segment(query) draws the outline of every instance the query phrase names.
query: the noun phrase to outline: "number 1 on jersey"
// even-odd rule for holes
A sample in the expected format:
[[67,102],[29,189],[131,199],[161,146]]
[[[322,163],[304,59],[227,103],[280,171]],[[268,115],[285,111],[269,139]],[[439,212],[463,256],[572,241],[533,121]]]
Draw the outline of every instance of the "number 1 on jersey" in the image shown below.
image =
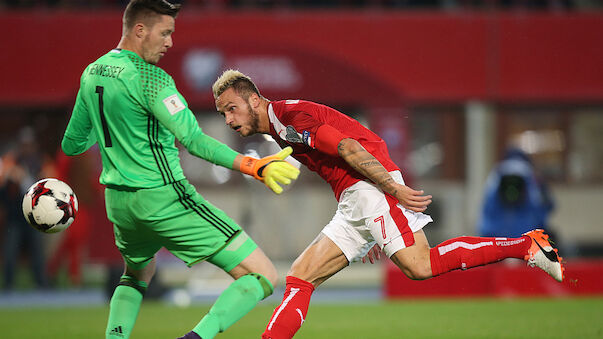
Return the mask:
[[99,96],[99,111],[101,123],[103,128],[103,132],[105,141],[105,147],[112,147],[112,142],[110,136],[108,127],[107,122],[105,117],[103,101],[104,87],[100,86],[96,86],[96,92]]

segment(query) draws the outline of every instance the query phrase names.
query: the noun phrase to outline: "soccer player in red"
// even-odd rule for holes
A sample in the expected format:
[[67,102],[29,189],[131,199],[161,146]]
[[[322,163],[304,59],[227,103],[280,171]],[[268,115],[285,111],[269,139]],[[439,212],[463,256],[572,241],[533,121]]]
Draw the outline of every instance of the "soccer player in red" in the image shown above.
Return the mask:
[[270,101],[262,96],[250,78],[238,71],[228,70],[217,79],[212,87],[217,109],[225,118],[225,123],[243,137],[259,133],[270,134],[281,147],[291,146],[295,158],[330,184],[339,204],[333,218],[316,238],[294,262],[287,275],[283,301],[275,310],[262,336],[266,339],[292,338],[304,322],[313,290],[350,263],[368,257],[372,262],[371,250],[375,244],[411,279],[423,280],[457,269],[466,269],[510,258],[526,260],[530,266],[538,266],[558,281],[563,281],[563,269],[560,258],[542,230],[533,230],[518,238],[456,237],[431,249],[422,228],[433,219],[424,212],[431,201],[431,196],[405,186],[400,169],[390,158],[385,142],[377,135],[353,119],[327,106],[303,100]]

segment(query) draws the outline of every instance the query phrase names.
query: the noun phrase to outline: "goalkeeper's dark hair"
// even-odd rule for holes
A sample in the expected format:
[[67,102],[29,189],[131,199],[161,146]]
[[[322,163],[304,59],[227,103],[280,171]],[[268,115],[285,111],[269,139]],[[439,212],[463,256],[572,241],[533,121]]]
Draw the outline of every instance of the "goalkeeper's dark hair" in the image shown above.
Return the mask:
[[250,77],[236,70],[229,69],[224,72],[214,83],[212,87],[214,98],[216,98],[229,88],[233,88],[235,92],[239,95],[244,99],[247,100],[252,93],[256,93],[258,96],[262,97],[257,87],[251,79]]
[[124,12],[123,19],[123,26],[124,32],[128,31],[138,23],[142,21],[145,25],[152,26],[159,15],[168,15],[176,19],[176,17],[181,8],[181,4],[173,4],[166,0],[131,0],[128,4]]

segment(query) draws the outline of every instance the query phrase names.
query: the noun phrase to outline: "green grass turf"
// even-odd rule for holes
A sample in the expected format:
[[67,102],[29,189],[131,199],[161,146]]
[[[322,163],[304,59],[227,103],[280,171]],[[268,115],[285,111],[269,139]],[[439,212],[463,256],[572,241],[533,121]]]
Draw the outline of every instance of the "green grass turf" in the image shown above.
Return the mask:
[[[304,325],[295,338],[329,339],[406,338],[603,338],[603,297],[571,299],[463,299],[407,300],[362,304],[312,304]],[[0,338],[42,338],[46,339],[59,338],[102,338],[107,315],[107,307],[90,307],[58,308],[0,308]],[[145,302],[141,311],[132,338],[136,339],[175,338],[190,330],[207,310],[209,306],[192,306],[184,309],[155,302]],[[262,304],[216,339],[239,338],[259,338],[274,308],[275,304]]]

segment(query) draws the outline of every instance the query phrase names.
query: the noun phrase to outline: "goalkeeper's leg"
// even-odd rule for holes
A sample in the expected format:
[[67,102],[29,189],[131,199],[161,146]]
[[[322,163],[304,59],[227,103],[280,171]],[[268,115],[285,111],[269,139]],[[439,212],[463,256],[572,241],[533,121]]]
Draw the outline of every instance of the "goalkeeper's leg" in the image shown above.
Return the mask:
[[[255,248],[244,260],[228,272],[232,277],[236,279],[218,298],[209,311],[194,328],[194,329],[182,338],[195,338],[212,339],[219,333],[224,331],[250,311],[263,299],[272,294],[275,285],[277,280],[277,273],[274,266],[261,249]],[[211,262],[221,266],[222,259],[218,258],[212,258]]]
[[138,315],[143,297],[150,281],[155,272],[155,259],[153,258],[144,268],[137,270],[131,268],[126,265],[124,274],[115,290],[110,302],[110,310],[105,335],[107,339],[125,339],[129,338],[132,331]]

